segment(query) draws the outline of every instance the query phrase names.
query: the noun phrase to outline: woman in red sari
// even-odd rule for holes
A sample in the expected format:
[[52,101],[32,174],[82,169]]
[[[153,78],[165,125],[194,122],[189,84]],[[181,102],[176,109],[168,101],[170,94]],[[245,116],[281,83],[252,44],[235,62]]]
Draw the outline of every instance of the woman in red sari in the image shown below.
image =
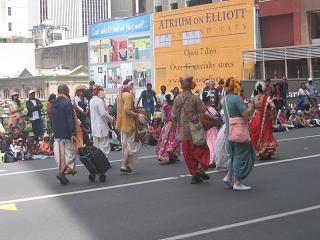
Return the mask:
[[258,93],[254,99],[255,112],[250,122],[252,143],[258,157],[262,160],[267,159],[271,159],[271,156],[275,154],[278,146],[276,140],[273,136],[272,131],[273,114],[275,110],[275,106],[270,97],[265,94],[265,86],[264,82],[258,81],[255,87]]

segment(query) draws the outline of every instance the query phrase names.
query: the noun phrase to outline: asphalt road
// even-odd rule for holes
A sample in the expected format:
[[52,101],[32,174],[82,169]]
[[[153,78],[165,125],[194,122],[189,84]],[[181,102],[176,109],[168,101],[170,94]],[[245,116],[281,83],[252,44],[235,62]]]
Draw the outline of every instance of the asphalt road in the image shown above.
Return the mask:
[[121,155],[113,152],[110,157],[113,167],[108,173],[108,181],[104,183],[90,183],[87,178],[87,170],[82,166],[78,166],[78,173],[68,186],[61,186],[56,180],[55,162],[42,160],[0,165],[0,209],[3,204],[15,203],[18,211],[8,211],[0,210],[0,240],[53,240],[57,239],[84,240],[169,239],[199,239],[238,240],[263,239],[299,240],[303,239],[318,240],[320,233],[320,190],[319,186],[320,154],[320,128],[295,130],[276,134],[280,146],[279,152],[272,161],[257,161],[254,170],[245,182],[254,188],[249,192],[234,192],[222,183],[223,173],[216,171],[210,172],[211,179],[208,183],[192,186],[184,163],[163,166],[159,165],[152,148],[143,148],[140,155],[142,157],[134,168],[137,174],[130,176],[121,176],[119,172]]

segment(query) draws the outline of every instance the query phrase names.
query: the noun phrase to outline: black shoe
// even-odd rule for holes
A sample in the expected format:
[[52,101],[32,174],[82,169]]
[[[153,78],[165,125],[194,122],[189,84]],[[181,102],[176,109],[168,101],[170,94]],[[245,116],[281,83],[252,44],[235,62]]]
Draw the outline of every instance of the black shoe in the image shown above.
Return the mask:
[[70,182],[69,181],[64,174],[58,173],[56,176],[56,178],[60,181],[61,185],[66,185]]
[[121,168],[120,167],[120,171],[122,175],[131,175],[135,173],[130,167],[125,168],[127,169]]
[[210,176],[203,171],[199,172],[198,171],[196,175],[203,180],[209,180],[210,178]]
[[214,169],[216,168],[216,164],[214,162],[208,166],[209,168]]
[[128,165],[127,170],[128,172],[132,174],[135,173]]
[[196,176],[193,176],[191,182],[191,184],[198,184],[203,183],[203,181],[200,177]]

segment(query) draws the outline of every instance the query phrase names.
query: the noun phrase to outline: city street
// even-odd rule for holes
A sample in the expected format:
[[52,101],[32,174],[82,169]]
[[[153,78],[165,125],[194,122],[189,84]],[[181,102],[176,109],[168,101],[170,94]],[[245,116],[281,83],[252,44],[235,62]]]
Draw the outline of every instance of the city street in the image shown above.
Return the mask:
[[140,154],[141,158],[134,168],[137,174],[129,176],[121,176],[119,172],[121,152],[114,152],[109,156],[113,167],[108,173],[108,181],[104,183],[96,182],[90,183],[87,177],[87,170],[82,166],[78,166],[78,173],[67,186],[61,186],[55,177],[55,162],[42,160],[0,165],[0,207],[7,206],[16,207],[17,211],[0,210],[0,239],[7,240],[43,240],[66,239],[86,240],[93,239],[102,240],[149,239],[217,239],[221,240],[278,239],[284,240],[319,239],[320,199],[320,190],[318,180],[320,165],[320,150],[319,146],[320,128],[295,130],[276,134],[280,146],[279,152],[272,161],[257,161],[254,170],[245,182],[254,188],[249,192],[234,192],[222,183],[223,173],[215,170],[210,172],[211,179],[208,183],[192,186],[183,161],[179,164],[160,166],[154,153],[154,148],[144,147]]

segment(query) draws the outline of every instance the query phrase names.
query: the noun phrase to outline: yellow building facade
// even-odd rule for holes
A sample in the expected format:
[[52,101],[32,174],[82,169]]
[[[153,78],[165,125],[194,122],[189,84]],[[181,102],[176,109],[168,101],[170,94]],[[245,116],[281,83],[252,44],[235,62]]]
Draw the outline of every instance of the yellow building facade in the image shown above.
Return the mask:
[[[158,13],[154,13],[154,52],[155,78],[156,90],[162,85],[166,85],[169,90],[176,86],[179,86],[179,77],[186,75],[192,75],[198,86],[197,88],[201,87],[206,79],[219,80],[234,77],[240,80],[242,77],[242,51],[254,49],[255,45],[255,15],[254,0],[236,0],[216,3]],[[247,64],[244,68],[245,75],[250,75],[253,71],[253,64]]]

